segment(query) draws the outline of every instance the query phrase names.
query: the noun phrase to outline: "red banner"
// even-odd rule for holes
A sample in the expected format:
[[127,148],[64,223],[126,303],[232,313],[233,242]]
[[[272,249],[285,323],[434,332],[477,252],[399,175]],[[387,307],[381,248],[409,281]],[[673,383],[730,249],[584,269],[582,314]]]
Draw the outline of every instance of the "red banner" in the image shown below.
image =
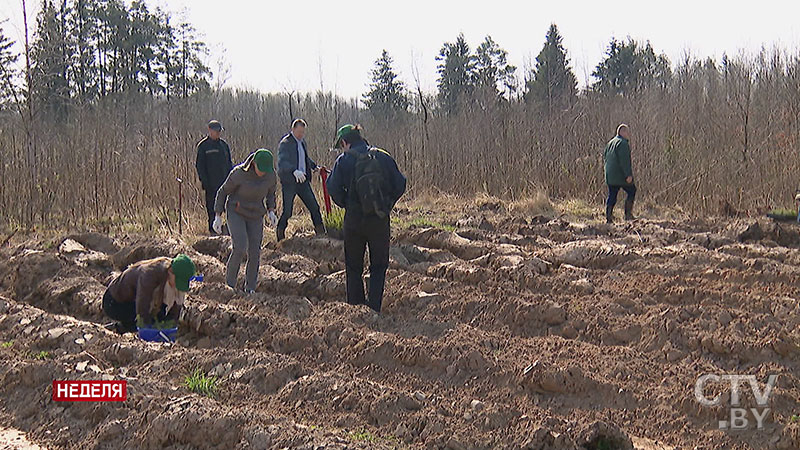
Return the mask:
[[54,380],[52,388],[52,401],[125,401],[127,398],[127,380],[113,380],[109,381],[101,380]]
[[328,191],[327,184],[327,178],[330,173],[327,168],[321,166],[320,170],[320,174],[322,183],[324,198],[324,202],[325,206],[326,214],[331,214],[331,199]]

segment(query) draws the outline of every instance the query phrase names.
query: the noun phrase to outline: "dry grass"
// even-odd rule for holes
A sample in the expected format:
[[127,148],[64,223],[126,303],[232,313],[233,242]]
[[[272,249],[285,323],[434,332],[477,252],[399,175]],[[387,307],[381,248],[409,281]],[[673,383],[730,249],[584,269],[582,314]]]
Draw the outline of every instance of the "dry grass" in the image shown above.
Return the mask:
[[[359,108],[357,102],[325,94],[303,95],[289,112],[284,95],[227,90],[204,93],[187,100],[169,100],[130,93],[121,103],[104,100],[85,108],[76,105],[62,121],[50,121],[45,115],[31,120],[9,114],[0,128],[0,157],[5,163],[0,169],[0,206],[5,224],[29,229],[35,226],[155,232],[163,228],[175,233],[178,202],[178,178],[182,178],[184,206],[192,232],[202,232],[203,199],[194,166],[196,142],[204,137],[204,125],[210,117],[221,119],[236,163],[261,146],[274,150],[294,115],[307,118],[309,151],[319,164],[332,167],[337,154],[327,150],[337,126],[349,122],[363,123],[369,142],[390,151],[409,180],[409,194],[428,209],[448,209],[454,198],[478,196],[484,207],[495,199],[516,200],[507,206],[522,214],[563,212],[589,218],[605,194],[601,151],[621,121],[631,125],[633,170],[642,191],[640,201],[650,196],[660,204],[677,205],[690,214],[717,214],[722,201],[744,214],[777,208],[792,198],[796,188],[800,154],[795,150],[800,142],[800,58],[777,51],[756,57],[745,55],[731,58],[726,66],[709,68],[695,61],[682,62],[669,86],[649,88],[630,96],[583,95],[572,108],[546,116],[521,102],[487,102],[448,116],[433,108],[428,115],[416,109],[387,121]],[[580,199],[560,207],[548,203],[539,190],[556,199]]]
[[534,195],[522,199],[511,201],[507,206],[508,211],[515,215],[528,217],[540,215],[549,216],[553,215],[556,210],[549,197],[541,191],[537,191]]

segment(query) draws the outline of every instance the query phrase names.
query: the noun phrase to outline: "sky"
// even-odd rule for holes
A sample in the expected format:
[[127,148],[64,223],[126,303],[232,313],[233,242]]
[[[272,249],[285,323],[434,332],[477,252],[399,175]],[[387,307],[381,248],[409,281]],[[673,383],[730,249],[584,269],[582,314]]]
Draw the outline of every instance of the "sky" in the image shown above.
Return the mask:
[[[509,62],[518,67],[517,75],[521,80],[543,45],[546,32],[551,23],[556,23],[561,32],[573,68],[581,86],[592,81],[591,72],[603,56],[612,37],[650,41],[657,52],[664,52],[673,63],[686,56],[721,58],[723,53],[734,55],[742,51],[754,54],[763,46],[770,48],[777,46],[797,53],[800,46],[800,1],[763,0],[756,2],[681,0],[652,2],[621,0],[615,1],[517,1],[495,0],[482,2],[419,0],[390,2],[355,0],[341,2],[309,0],[279,2],[232,0],[146,0],[152,5],[169,10],[193,23],[213,51],[209,58],[210,67],[218,73],[219,61],[230,68],[226,86],[255,88],[267,92],[312,92],[322,88],[344,96],[360,96],[368,89],[371,67],[384,48],[389,52],[402,79],[408,86],[415,87],[414,73],[418,73],[422,90],[432,93],[436,88],[436,56],[444,42],[452,42],[461,31],[473,49],[488,35],[509,52]],[[8,36],[21,42],[23,34],[21,0],[0,0],[0,20],[9,19],[4,27]],[[29,24],[33,24],[40,0],[29,0]]]

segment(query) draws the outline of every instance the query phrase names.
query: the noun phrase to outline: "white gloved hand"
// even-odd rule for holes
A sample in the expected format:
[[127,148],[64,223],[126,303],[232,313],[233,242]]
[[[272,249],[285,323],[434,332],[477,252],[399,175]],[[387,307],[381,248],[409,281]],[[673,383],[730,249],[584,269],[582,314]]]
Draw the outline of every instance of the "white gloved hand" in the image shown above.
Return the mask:
[[299,183],[304,183],[306,179],[306,174],[299,170],[297,170],[293,172],[293,174],[298,184]]
[[278,220],[278,219],[275,212],[273,211],[269,211],[268,214],[268,219],[271,224],[271,225],[273,228],[277,226]]
[[213,222],[212,227],[217,234],[222,234],[223,221],[221,215],[216,215],[216,216]]

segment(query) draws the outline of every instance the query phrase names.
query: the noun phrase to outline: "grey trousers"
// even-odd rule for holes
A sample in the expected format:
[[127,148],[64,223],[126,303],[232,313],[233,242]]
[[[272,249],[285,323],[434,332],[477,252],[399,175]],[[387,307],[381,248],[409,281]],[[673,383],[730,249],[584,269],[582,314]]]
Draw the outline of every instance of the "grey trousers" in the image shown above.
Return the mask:
[[256,290],[260,260],[260,256],[263,233],[263,218],[253,219],[248,219],[233,211],[228,211],[227,215],[229,232],[231,236],[233,249],[227,264],[226,282],[230,287],[235,288],[241,263],[246,253],[248,257],[246,269],[246,277],[245,290]]

